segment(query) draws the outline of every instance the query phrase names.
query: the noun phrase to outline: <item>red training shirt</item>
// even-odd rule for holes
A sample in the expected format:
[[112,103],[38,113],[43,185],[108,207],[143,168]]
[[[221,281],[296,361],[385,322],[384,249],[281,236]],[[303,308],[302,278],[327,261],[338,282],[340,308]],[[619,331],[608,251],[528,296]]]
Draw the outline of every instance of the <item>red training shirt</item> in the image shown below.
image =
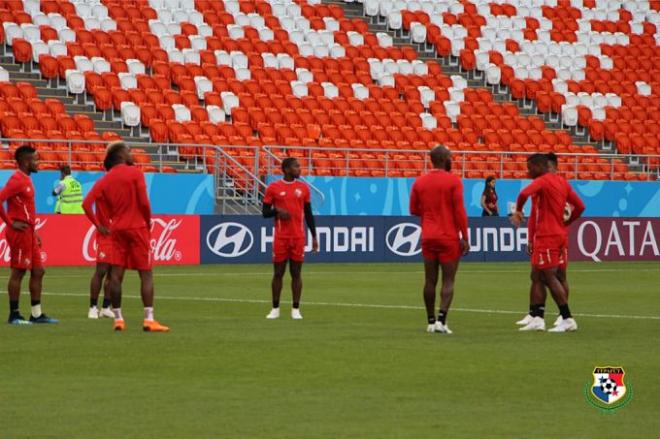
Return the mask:
[[[18,169],[9,179],[7,183],[0,193],[0,216],[9,226],[14,221],[20,221],[34,226],[36,221],[35,198],[35,190],[31,179],[28,175]],[[5,212],[4,205],[6,200],[8,208]]]
[[416,179],[413,185],[410,200],[410,213],[421,217],[422,233],[422,240],[455,240],[461,237],[466,240],[468,239],[467,228],[467,216],[463,201],[463,186],[459,177],[451,173],[439,169],[435,169]]
[[535,235],[536,225],[536,216],[537,218],[536,210],[538,202],[537,195],[532,195],[532,203],[530,213],[528,220],[528,242],[533,243]]
[[[566,227],[576,220],[581,215],[586,207],[567,181],[561,176],[551,173],[546,173],[536,179],[520,192],[517,201],[516,210],[521,212],[525,203],[530,196],[534,196],[532,210],[532,234],[534,239],[548,237],[565,237],[567,233]],[[567,202],[575,207],[568,221],[564,222],[564,209]]]
[[285,220],[275,217],[275,239],[282,238],[305,238],[304,213],[304,207],[306,203],[310,203],[310,191],[308,185],[298,180],[288,182],[283,179],[272,183],[267,187],[263,203],[272,205],[275,208],[287,210],[291,219]]
[[[115,166],[102,178],[96,184],[85,200],[88,207],[99,199],[103,199],[102,204],[106,209],[106,214],[109,219],[111,231],[134,229],[146,227],[150,229],[151,215],[150,203],[147,195],[145,179],[143,173],[136,167],[123,164]],[[90,218],[94,224],[98,226],[100,221],[97,208],[97,215]]]

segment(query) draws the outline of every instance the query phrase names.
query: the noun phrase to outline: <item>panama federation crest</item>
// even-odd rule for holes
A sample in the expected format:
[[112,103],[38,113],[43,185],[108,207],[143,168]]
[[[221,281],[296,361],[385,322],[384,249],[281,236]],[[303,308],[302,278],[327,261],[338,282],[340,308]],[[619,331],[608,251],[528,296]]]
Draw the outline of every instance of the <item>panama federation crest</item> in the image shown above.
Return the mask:
[[588,383],[585,387],[585,395],[588,401],[596,407],[605,411],[612,411],[623,407],[629,402],[632,396],[632,388],[624,382],[625,372],[622,367],[607,367],[595,367],[593,371],[593,382]]

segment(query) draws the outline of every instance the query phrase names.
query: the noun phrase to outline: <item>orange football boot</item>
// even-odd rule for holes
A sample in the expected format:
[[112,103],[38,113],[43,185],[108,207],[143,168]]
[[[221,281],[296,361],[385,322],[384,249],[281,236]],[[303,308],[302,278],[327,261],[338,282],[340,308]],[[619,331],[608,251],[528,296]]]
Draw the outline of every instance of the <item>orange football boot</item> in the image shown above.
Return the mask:
[[154,320],[152,321],[144,320],[143,325],[143,331],[146,332],[169,332],[170,328],[166,326],[162,325],[158,322]]
[[125,324],[124,320],[115,320],[113,325],[113,329],[116,331],[124,331],[125,329]]

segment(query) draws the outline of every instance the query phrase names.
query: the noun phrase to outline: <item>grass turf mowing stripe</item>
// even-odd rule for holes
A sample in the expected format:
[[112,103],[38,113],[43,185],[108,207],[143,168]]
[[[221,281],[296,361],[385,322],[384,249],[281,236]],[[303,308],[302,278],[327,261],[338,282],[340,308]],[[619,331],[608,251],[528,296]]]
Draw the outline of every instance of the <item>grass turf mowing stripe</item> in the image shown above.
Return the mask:
[[[247,275],[264,276],[271,276],[273,271],[253,272],[237,272],[233,273],[221,272],[214,273],[206,272],[161,273],[156,269],[155,276],[160,277],[176,277],[199,276],[243,276]],[[470,269],[461,268],[459,273],[492,274],[503,273],[501,274],[514,273],[528,273],[529,270],[520,269],[516,270],[492,270]],[[305,271],[305,275],[333,275],[356,274],[371,274],[378,273],[378,271],[349,271]],[[629,272],[628,268],[615,269],[606,268],[604,269],[570,269],[569,273],[606,273]],[[47,274],[48,279],[81,278],[89,278],[92,274],[69,274],[55,275]],[[425,272],[422,270],[410,270],[408,271],[382,271],[388,274],[413,274],[417,275]],[[635,268],[636,272],[660,272],[660,269],[641,269]]]
[[[425,309],[421,306],[403,305],[371,304],[332,302],[305,302],[305,306],[321,306],[344,307],[366,308],[387,309],[418,310]],[[270,304],[271,300],[255,299],[243,299],[227,298],[205,297],[195,297],[157,296],[158,300],[174,300],[208,302],[243,303]],[[660,316],[623,315],[576,313],[575,317],[600,318],[630,319],[637,320],[660,320]],[[452,308],[451,311],[488,314],[521,314],[521,311],[486,309]],[[74,293],[65,293],[45,292],[42,294],[50,296],[73,297],[88,297],[88,294]],[[139,299],[142,297],[135,295],[123,295],[122,298]]]

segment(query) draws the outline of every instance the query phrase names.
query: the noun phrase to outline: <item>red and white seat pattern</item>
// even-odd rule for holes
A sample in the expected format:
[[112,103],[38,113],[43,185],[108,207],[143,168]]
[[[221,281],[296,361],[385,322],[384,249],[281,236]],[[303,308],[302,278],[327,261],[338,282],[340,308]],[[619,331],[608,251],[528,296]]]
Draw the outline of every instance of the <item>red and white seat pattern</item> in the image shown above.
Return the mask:
[[[89,170],[101,170],[101,163],[105,148],[104,142],[121,138],[112,132],[101,135],[94,130],[94,122],[88,115],[80,114],[68,115],[61,100],[52,98],[41,100],[32,84],[23,82],[14,83],[8,82],[0,82],[0,130],[3,137],[11,139],[35,139],[34,145],[40,150],[43,169],[56,169],[60,163],[67,163],[71,160],[74,167]],[[9,143],[9,151],[3,150],[0,154],[0,168],[15,168],[10,152],[23,141]],[[71,157],[69,151],[69,146],[64,139],[83,141],[87,143],[77,145]]]
[[660,68],[660,52],[658,47],[660,19],[660,1],[582,0],[485,0],[463,1],[454,0],[410,1],[364,0],[365,15],[385,19],[391,29],[406,31],[413,42],[431,44],[440,56],[455,56],[463,69],[483,72],[486,82],[493,85],[501,83],[509,87],[511,95],[517,99],[535,100],[540,113],[561,113],[564,125],[585,127],[594,141],[614,141],[618,150],[623,153],[648,154],[660,153],[660,83],[657,79]]
[[[489,91],[469,89],[462,76],[446,77],[436,62],[420,62],[413,47],[394,47],[388,34],[372,34],[363,20],[345,18],[341,7],[321,5],[319,1],[264,0],[246,1],[134,0],[70,1],[52,0],[3,13],[3,28],[15,33],[5,39],[18,61],[37,61],[43,77],[65,79],[70,93],[89,93],[99,110],[119,110],[126,125],[149,127],[153,141],[231,146],[271,144],[320,146],[330,148],[423,150],[440,142],[458,149],[484,151],[515,151],[542,150],[595,152],[595,148],[572,145],[568,133],[547,131],[541,119],[521,117],[515,105],[495,103]],[[55,32],[35,34],[29,41],[21,25],[32,22],[44,13]],[[521,127],[525,135],[512,137],[504,126]],[[355,175],[379,175],[377,169],[356,170]],[[183,155],[190,158],[201,153],[197,148],[189,148]],[[524,169],[517,165],[506,176],[520,176]],[[456,36],[466,32],[467,26],[452,25]],[[341,161],[345,153],[324,153]],[[252,158],[241,156],[237,147],[235,152],[246,165]],[[16,0],[8,0],[3,4],[16,6]],[[35,59],[33,46],[41,47]],[[356,163],[366,153],[358,152]],[[44,54],[42,41],[49,50]],[[494,171],[487,166],[483,173]]]

